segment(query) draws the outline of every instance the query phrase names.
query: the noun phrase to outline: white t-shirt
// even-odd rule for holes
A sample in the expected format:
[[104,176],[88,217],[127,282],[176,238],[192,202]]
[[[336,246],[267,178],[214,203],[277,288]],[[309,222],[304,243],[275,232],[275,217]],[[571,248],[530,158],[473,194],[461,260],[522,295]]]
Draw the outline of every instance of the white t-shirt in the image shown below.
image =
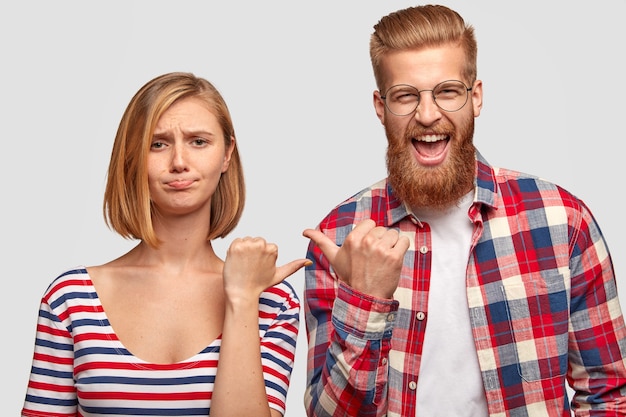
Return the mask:
[[417,416],[436,417],[465,416],[479,417],[488,415],[487,405],[469,318],[469,311],[466,292],[466,270],[470,251],[473,226],[468,216],[468,210],[472,202],[473,193],[468,193],[458,205],[445,212],[419,209],[413,211],[421,221],[430,225],[432,233],[432,267],[427,316],[427,324],[417,387]]

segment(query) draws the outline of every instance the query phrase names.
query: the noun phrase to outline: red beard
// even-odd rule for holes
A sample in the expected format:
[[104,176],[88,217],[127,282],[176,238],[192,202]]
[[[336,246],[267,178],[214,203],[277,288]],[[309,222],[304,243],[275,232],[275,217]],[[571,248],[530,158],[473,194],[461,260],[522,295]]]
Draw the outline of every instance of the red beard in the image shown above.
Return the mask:
[[413,149],[411,138],[418,136],[422,132],[414,131],[395,132],[385,125],[385,130],[388,138],[387,163],[389,181],[396,195],[403,201],[413,208],[425,207],[439,209],[447,208],[458,203],[462,197],[474,187],[475,168],[475,148],[473,144],[474,119],[470,118],[464,125],[462,130],[458,132],[449,124],[438,126],[438,131],[428,130],[433,133],[446,133],[450,135],[451,147],[448,157],[444,164],[436,167],[423,167],[418,165],[412,155]]

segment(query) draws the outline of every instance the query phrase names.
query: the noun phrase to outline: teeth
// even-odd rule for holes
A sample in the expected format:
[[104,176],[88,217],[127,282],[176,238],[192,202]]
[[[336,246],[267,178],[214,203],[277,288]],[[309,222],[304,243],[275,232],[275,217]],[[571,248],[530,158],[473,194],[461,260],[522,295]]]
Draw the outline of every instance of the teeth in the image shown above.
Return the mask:
[[423,136],[421,136],[417,139],[420,141],[429,142],[435,142],[441,140],[443,140],[447,137],[444,135],[427,135]]

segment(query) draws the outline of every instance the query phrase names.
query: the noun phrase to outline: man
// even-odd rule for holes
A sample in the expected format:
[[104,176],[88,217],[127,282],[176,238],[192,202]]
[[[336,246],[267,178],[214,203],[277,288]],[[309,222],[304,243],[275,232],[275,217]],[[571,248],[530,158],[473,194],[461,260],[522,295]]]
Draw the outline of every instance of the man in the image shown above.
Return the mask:
[[[332,210],[316,228],[303,231],[311,239],[307,257],[315,262],[306,269],[305,310],[309,345],[306,402],[308,416],[475,416],[568,416],[605,416],[626,415],[626,330],[618,299],[611,257],[597,223],[583,202],[557,185],[530,175],[491,166],[473,146],[474,120],[481,112],[483,92],[482,83],[476,76],[477,48],[473,29],[454,11],[442,6],[430,5],[402,9],[380,19],[370,40],[370,54],[378,89],[373,96],[375,111],[386,131],[388,177],[351,197]],[[567,384],[576,393],[569,403]]]

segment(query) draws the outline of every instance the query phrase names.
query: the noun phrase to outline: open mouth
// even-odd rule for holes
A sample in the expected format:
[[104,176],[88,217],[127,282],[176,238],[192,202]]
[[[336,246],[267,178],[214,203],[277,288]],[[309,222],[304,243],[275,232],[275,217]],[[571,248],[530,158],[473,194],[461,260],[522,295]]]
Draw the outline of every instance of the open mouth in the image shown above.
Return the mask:
[[412,139],[413,145],[418,155],[422,158],[430,160],[434,159],[436,160],[445,156],[446,150],[450,139],[448,135],[436,135],[423,135]]

